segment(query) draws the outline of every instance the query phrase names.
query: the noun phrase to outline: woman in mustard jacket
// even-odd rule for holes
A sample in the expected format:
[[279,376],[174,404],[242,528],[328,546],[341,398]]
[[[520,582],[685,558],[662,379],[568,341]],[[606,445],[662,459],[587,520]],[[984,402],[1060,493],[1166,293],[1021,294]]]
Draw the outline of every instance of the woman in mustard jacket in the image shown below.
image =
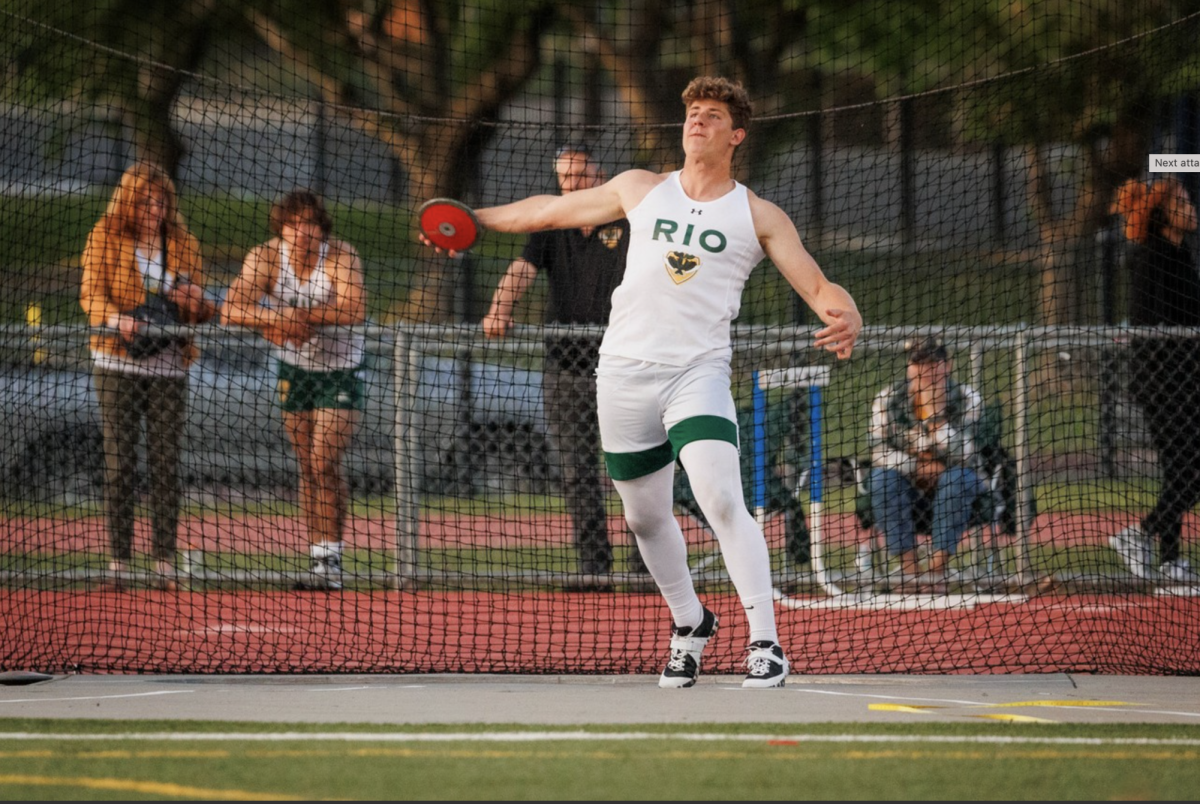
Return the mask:
[[112,554],[111,570],[120,578],[131,562],[137,487],[137,446],[143,421],[146,427],[154,567],[163,588],[172,588],[179,502],[178,461],[181,434],[184,428],[188,367],[199,353],[188,338],[169,339],[159,350],[130,348],[143,325],[135,313],[150,301],[173,303],[181,324],[203,323],[213,317],[216,307],[205,298],[199,245],[179,216],[175,185],[163,169],[148,163],[135,163],[124,172],[105,212],[88,237],[82,260],[81,304],[92,327],[110,331],[92,336],[93,382],[101,417],[105,457],[105,503]]

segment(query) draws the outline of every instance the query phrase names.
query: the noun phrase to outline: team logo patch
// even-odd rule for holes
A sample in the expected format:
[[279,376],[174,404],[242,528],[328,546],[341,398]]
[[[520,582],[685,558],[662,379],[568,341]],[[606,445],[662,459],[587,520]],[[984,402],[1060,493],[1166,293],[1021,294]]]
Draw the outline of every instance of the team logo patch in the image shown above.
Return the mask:
[[697,272],[701,264],[700,260],[696,255],[678,251],[669,251],[665,256],[664,261],[667,272],[673,281],[677,284],[681,284],[692,278]]
[[624,234],[620,226],[610,226],[598,231],[597,236],[604,245],[610,250],[615,249],[619,244]]

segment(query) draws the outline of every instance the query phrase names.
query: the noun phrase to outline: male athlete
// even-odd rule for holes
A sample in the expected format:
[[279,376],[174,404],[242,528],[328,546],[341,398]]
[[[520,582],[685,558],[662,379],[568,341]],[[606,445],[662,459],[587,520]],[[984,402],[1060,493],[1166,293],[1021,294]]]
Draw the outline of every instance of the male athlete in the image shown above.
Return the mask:
[[795,226],[782,210],[752,193],[732,177],[733,152],[746,138],[752,105],[742,85],[723,78],[695,78],[684,91],[683,169],[666,174],[632,169],[599,186],[560,196],[542,195],[476,212],[482,227],[513,233],[600,225],[625,216],[631,225],[625,278],[613,293],[610,323],[601,342],[597,389],[601,441],[608,468],[645,562],[673,616],[670,657],[658,683],[663,688],[693,687],[700,673],[702,650],[717,631],[718,618],[698,600],[688,566],[685,540],[673,512],[673,478],[676,459],[685,467],[698,503],[717,536],[728,572],[746,612],[751,637],[744,688],[783,687],[790,666],[778,641],[768,553],[762,531],[745,506],[740,477],[735,405],[730,391],[731,357],[730,321],[738,314],[744,282],[765,255],[826,325],[815,334],[814,346],[848,359],[863,323],[854,301],[842,287],[829,282],[802,244]]

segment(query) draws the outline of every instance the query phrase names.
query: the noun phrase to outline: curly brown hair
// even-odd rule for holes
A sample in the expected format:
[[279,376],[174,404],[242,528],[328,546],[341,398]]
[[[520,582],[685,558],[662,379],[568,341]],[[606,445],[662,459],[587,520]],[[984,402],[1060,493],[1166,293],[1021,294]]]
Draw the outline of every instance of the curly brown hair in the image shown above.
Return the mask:
[[323,239],[328,239],[332,230],[332,219],[328,213],[320,196],[310,190],[301,188],[291,191],[273,205],[269,215],[270,230],[277,235],[281,234],[284,225],[294,220],[301,219],[309,220],[318,225],[322,233]]
[[721,77],[702,76],[693,79],[681,94],[685,108],[699,100],[713,100],[725,103],[729,110],[734,129],[748,129],[753,112],[753,106],[748,93],[740,82]]

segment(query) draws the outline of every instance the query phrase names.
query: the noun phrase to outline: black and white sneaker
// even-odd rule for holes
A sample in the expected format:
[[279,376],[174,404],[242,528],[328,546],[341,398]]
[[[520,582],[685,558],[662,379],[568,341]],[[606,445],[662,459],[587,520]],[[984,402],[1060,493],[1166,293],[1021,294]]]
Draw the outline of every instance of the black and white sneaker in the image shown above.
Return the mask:
[[713,613],[705,608],[700,626],[680,628],[672,625],[672,637],[670,643],[671,655],[659,681],[660,688],[688,688],[695,684],[700,674],[702,653],[707,643],[717,632],[719,620]]
[[1155,573],[1152,564],[1152,550],[1150,542],[1139,525],[1135,524],[1120,531],[1110,537],[1110,544],[1130,569],[1131,574],[1138,579],[1152,579]]
[[780,645],[770,641],[758,641],[751,643],[746,663],[749,671],[743,683],[743,688],[755,688],[764,689],[784,686],[789,670],[789,664]]
[[329,555],[321,558],[312,557],[307,579],[303,579],[295,585],[297,589],[304,590],[342,590],[342,569],[340,556],[334,555]]

